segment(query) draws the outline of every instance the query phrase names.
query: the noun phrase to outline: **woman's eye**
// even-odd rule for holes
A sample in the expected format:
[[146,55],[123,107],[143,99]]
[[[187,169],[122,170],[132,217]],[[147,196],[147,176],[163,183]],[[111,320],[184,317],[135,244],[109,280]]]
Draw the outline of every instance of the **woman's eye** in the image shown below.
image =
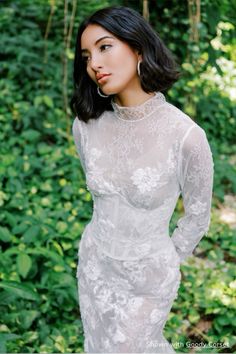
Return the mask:
[[88,56],[82,56],[82,60],[85,62],[87,62],[89,58]]
[[[108,48],[113,46],[111,45],[104,44],[100,46],[100,50],[102,51],[107,49]],[[86,63],[89,61],[90,57],[88,56],[83,55],[82,57],[82,61]]]
[[108,48],[112,46],[110,45],[103,44],[105,45],[101,45],[100,48],[101,50],[105,50],[107,46]]

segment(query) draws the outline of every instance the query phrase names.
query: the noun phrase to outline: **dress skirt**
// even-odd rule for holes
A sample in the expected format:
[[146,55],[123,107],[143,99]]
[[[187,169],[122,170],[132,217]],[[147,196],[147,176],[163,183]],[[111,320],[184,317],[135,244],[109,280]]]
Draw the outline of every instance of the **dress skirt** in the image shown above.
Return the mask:
[[173,346],[163,337],[163,330],[173,303],[177,296],[181,278],[179,257],[174,247],[154,255],[136,260],[119,260],[109,257],[95,244],[92,233],[86,228],[79,245],[77,274],[78,284],[78,295],[80,311],[84,332],[84,353],[175,353]]

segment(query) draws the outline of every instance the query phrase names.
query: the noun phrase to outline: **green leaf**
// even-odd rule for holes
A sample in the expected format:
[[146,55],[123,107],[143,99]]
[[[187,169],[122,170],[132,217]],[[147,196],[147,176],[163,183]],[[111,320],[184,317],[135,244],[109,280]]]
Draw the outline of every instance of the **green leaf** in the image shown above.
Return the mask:
[[31,259],[28,255],[24,253],[20,253],[17,257],[17,265],[20,276],[21,274],[25,279],[30,269],[32,265],[32,263]]
[[35,310],[22,310],[19,317],[21,325],[25,329],[27,329],[31,327],[32,323],[40,314],[40,312]]
[[200,317],[199,313],[193,308],[191,310],[190,308],[189,315],[189,319],[191,323],[197,323],[199,321]]
[[6,343],[7,341],[16,339],[20,338],[20,336],[15,334],[7,333],[0,333],[0,353],[4,353],[8,352],[6,350]]
[[222,326],[225,326],[230,324],[231,323],[231,319],[225,315],[223,316],[218,316],[216,319],[217,323]]
[[43,96],[44,102],[49,108],[52,108],[54,105],[52,100],[51,97],[45,95]]
[[40,255],[48,258],[57,264],[64,266],[65,264],[64,260],[62,256],[58,255],[58,253],[54,252],[42,247],[37,247],[37,249],[28,249],[28,253],[36,255]]
[[7,222],[11,227],[15,227],[15,226],[17,222],[15,215],[14,215],[7,211],[5,211],[4,214],[5,218]]
[[2,240],[4,242],[10,242],[11,240],[11,235],[9,231],[6,227],[0,227],[0,240]]
[[21,224],[15,226],[12,230],[13,234],[17,235],[20,234],[24,233],[29,227],[29,223],[24,220],[19,223]]
[[37,238],[40,232],[40,226],[36,225],[33,225],[29,227],[28,230],[24,233],[23,238],[26,243],[35,242],[35,241]]
[[4,290],[2,292],[1,290],[0,297],[0,304],[3,305],[7,305],[15,300],[15,296],[14,294],[10,294],[10,293]]
[[16,296],[21,297],[21,298],[35,301],[39,301],[40,300],[40,296],[28,286],[14,281],[1,281],[0,284],[0,288],[2,288],[8,291]]
[[22,134],[23,138],[24,138],[29,141],[32,142],[36,140],[39,140],[41,134],[39,134],[41,133],[37,131],[32,129],[29,129],[25,131]]

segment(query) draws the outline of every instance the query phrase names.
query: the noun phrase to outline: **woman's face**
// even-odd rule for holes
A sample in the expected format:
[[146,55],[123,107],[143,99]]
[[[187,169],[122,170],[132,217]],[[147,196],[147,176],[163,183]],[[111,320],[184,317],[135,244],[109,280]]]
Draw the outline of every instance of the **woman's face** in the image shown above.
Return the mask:
[[[120,40],[102,27],[98,25],[92,24],[87,27],[84,31],[81,38],[81,42],[82,56],[86,63],[87,67],[87,72],[90,77],[101,89],[104,94],[110,95],[123,93],[128,90],[133,90],[141,86],[137,71],[137,63],[141,56],[132,48],[126,43]],[[108,74],[99,80],[99,74]]]

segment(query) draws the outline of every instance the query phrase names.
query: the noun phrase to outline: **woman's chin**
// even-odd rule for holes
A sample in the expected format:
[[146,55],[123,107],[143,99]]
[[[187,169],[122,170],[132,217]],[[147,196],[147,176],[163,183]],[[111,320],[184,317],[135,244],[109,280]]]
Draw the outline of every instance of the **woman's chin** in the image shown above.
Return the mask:
[[109,95],[113,95],[117,94],[117,90],[110,88],[100,87],[100,91],[104,92],[103,93],[103,94],[107,95],[111,96]]

